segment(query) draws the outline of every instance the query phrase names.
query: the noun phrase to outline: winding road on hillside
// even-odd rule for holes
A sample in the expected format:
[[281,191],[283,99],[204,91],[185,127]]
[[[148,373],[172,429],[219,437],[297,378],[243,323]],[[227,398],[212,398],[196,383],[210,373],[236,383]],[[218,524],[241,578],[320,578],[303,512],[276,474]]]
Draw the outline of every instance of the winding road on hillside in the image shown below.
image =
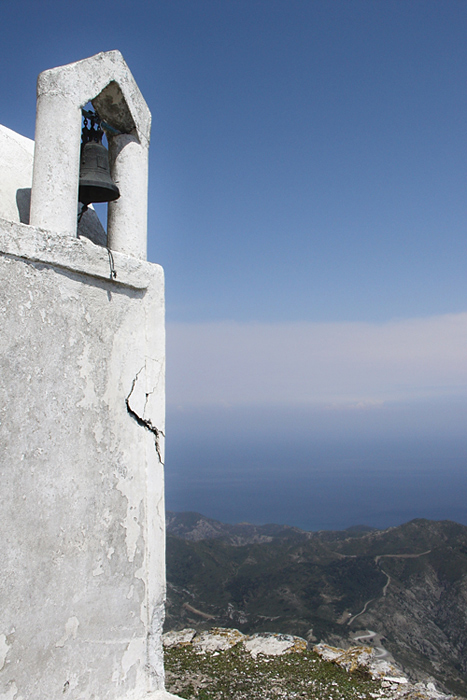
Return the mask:
[[[382,558],[390,558],[411,559],[420,557],[430,553],[431,549],[424,552],[416,554],[384,554],[375,556],[374,561],[377,566]],[[372,598],[365,602],[363,609],[347,621],[348,627],[356,619],[365,613],[369,604],[377,598]],[[381,572],[385,574],[387,580],[382,590],[382,597],[385,597],[391,581],[391,578],[389,574],[381,568]],[[365,638],[368,636],[366,635],[360,638]]]
[[[377,635],[377,633],[371,630],[367,630],[367,634],[359,635],[352,638],[357,642],[361,642],[363,640],[368,640],[370,643]],[[381,659],[386,658],[384,657],[390,656],[389,652],[381,646],[374,646],[375,653],[375,657]]]

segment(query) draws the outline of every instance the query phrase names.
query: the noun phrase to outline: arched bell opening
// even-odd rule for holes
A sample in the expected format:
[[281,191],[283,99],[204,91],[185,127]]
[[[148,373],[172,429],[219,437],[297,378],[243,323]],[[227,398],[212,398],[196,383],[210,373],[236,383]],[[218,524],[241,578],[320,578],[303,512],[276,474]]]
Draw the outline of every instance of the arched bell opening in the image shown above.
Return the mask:
[[108,214],[107,207],[108,203],[120,197],[120,191],[112,179],[111,174],[107,135],[118,134],[118,130],[103,120],[89,101],[82,110],[82,125],[80,155],[80,164],[78,194],[78,235],[87,237],[95,243],[99,245],[107,246],[107,228]]

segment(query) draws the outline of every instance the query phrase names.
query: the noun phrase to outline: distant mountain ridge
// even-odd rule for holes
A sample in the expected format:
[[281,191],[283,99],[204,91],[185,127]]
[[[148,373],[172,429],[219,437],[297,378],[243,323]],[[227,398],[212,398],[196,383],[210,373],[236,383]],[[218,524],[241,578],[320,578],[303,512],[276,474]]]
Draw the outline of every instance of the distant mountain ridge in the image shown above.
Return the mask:
[[[241,546],[247,544],[270,542],[275,538],[284,538],[301,537],[309,539],[318,533],[303,530],[293,526],[274,524],[256,525],[245,522],[234,524],[227,524],[191,511],[181,512],[166,511],[166,525],[168,534],[191,541],[198,541],[208,539],[223,539],[234,545]],[[344,533],[349,537],[354,536],[360,536],[369,532],[376,532],[377,529],[364,525],[350,526],[345,531],[335,531]],[[321,533],[334,531],[318,531]]]
[[255,525],[249,523],[227,524],[204,516],[196,512],[182,512],[178,513],[167,511],[166,516],[167,532],[171,535],[191,541],[198,541],[208,539],[224,539],[231,544],[240,546],[246,544],[270,542],[276,537],[289,537],[294,534],[306,537],[308,533],[295,527],[275,524]]
[[375,530],[359,527],[343,531],[308,532],[283,525],[224,524],[196,513],[169,513],[167,517],[167,573],[168,585],[167,630],[190,626],[201,630],[214,626],[236,626],[243,632],[279,632],[299,635],[313,642],[321,640],[341,646],[352,644],[356,633],[374,632],[373,643],[389,651],[410,676],[423,680],[431,676],[452,692],[467,696],[467,527],[448,521],[417,520],[384,530]]

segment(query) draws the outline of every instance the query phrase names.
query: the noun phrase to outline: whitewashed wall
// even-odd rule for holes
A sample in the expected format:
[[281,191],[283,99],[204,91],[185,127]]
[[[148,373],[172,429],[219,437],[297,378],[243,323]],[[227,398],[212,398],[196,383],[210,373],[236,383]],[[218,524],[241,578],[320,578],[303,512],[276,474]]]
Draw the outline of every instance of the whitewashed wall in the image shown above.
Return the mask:
[[0,498],[0,700],[55,700],[66,698],[85,700],[136,700],[174,697],[165,693],[161,639],[165,591],[164,481],[163,476],[164,434],[164,288],[162,267],[82,239],[26,224],[17,206],[16,190],[30,187],[32,150],[25,139],[0,128],[0,162],[11,159],[11,152],[22,154],[7,188],[0,178],[0,467],[2,488]]

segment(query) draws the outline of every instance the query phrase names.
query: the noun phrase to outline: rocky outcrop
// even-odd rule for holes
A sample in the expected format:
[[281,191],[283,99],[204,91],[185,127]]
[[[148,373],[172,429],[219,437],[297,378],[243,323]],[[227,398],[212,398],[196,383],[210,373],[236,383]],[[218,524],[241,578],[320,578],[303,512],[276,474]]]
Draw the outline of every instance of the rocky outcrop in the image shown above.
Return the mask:
[[375,648],[357,646],[344,650],[321,643],[313,648],[323,660],[330,661],[339,665],[350,673],[354,673],[359,670],[367,671],[373,680],[381,680],[381,698],[412,698],[432,700],[453,700],[459,696],[447,695],[438,691],[433,681],[412,684],[397,665],[376,658]]
[[[207,697],[215,699],[225,697],[225,685],[219,686],[219,671],[222,655],[226,655],[224,674],[230,673],[234,678],[222,678],[229,689],[229,700],[237,700],[275,697],[280,700],[298,697],[305,698],[343,697],[348,698],[372,698],[382,700],[462,700],[457,696],[444,694],[438,690],[432,681],[412,684],[396,664],[377,657],[375,649],[368,646],[355,646],[345,650],[321,643],[310,649],[305,639],[296,636],[276,633],[264,633],[245,635],[236,629],[216,628],[198,633],[192,627],[183,630],[168,632],[162,638],[166,649],[167,687],[173,692],[181,693],[186,698]],[[272,675],[264,671],[274,657],[288,657],[292,663],[278,666]],[[326,673],[331,664],[344,670],[345,674],[339,677],[331,672]],[[287,678],[287,669],[295,673],[296,687],[292,688],[294,676]],[[170,655],[171,651],[179,653],[175,664]],[[210,673],[209,660],[214,666]],[[352,679],[353,685],[348,685],[348,678]]]

